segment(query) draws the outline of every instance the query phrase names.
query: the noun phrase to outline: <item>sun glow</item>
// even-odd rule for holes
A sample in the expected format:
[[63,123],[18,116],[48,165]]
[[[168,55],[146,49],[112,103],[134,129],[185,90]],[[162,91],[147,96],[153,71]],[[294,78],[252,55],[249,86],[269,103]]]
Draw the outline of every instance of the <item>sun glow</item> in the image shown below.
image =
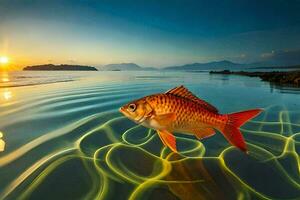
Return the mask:
[[0,64],[7,64],[9,61],[8,57],[4,56],[1,56],[0,59]]
[[12,97],[12,92],[7,90],[6,89],[3,93],[3,97],[5,101],[7,101],[11,99]]

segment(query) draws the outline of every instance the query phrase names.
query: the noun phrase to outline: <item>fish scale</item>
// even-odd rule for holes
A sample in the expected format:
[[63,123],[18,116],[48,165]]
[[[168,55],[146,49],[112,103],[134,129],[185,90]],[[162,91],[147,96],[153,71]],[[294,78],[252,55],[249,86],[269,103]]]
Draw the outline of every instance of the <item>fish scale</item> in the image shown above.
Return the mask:
[[[189,133],[198,128],[197,124],[200,122],[206,123],[210,123],[214,122],[210,119],[213,115],[208,111],[200,105],[196,103],[183,98],[168,94],[156,94],[158,95],[153,95],[146,97],[146,101],[154,108],[155,113],[159,114],[164,113],[176,113],[176,120],[170,125],[169,129],[175,129],[188,127],[191,129],[184,130]],[[214,117],[222,118],[221,114],[220,116],[215,115]],[[178,127],[179,124],[182,127]]]

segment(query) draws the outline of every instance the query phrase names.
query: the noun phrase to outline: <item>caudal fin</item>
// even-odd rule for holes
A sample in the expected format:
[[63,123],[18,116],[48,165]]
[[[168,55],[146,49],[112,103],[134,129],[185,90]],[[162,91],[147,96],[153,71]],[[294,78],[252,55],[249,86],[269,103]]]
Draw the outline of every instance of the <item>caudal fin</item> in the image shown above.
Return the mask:
[[252,109],[254,110],[249,110],[230,114],[226,115],[229,117],[228,118],[226,125],[220,130],[228,141],[233,145],[245,152],[247,152],[247,149],[246,144],[242,135],[239,129],[239,128],[249,120],[253,118],[259,114],[262,110],[260,109]]

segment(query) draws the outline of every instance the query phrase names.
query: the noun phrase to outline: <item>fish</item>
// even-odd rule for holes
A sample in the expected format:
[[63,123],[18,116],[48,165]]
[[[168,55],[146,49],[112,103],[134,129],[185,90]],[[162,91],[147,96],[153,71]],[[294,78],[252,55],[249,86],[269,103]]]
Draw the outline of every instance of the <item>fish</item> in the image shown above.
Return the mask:
[[201,99],[196,96],[185,87],[181,85],[165,92],[151,95],[135,100],[124,105],[119,110],[124,116],[138,124],[148,128],[156,130],[159,137],[164,145],[170,148],[171,151],[178,153],[177,149],[175,133],[181,133],[190,135],[194,135],[197,139],[201,140],[215,135],[217,131],[221,132],[228,142],[242,151],[248,153],[246,143],[242,134],[239,128],[249,120],[260,114],[264,110],[259,108],[227,114],[220,114],[217,108],[204,100]]

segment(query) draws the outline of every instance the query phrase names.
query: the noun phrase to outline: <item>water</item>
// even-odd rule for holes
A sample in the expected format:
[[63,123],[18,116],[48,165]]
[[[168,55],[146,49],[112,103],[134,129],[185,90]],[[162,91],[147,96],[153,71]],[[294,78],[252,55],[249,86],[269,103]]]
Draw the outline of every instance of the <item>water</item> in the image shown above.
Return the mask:
[[[174,72],[157,72],[20,72],[1,74],[0,91],[0,163],[0,199],[231,199],[300,199],[300,161],[299,157],[300,147],[300,100],[299,89],[272,86],[255,78],[231,75],[210,75],[206,73]],[[175,154],[163,146],[155,132],[135,124],[122,116],[117,110],[120,106],[134,99],[153,93],[163,92],[182,83],[195,94],[213,104],[223,113],[227,113],[254,108],[265,108],[265,112],[241,128],[247,142],[250,154],[246,155],[228,144],[221,134],[199,141],[191,136],[176,134],[180,155]]]

